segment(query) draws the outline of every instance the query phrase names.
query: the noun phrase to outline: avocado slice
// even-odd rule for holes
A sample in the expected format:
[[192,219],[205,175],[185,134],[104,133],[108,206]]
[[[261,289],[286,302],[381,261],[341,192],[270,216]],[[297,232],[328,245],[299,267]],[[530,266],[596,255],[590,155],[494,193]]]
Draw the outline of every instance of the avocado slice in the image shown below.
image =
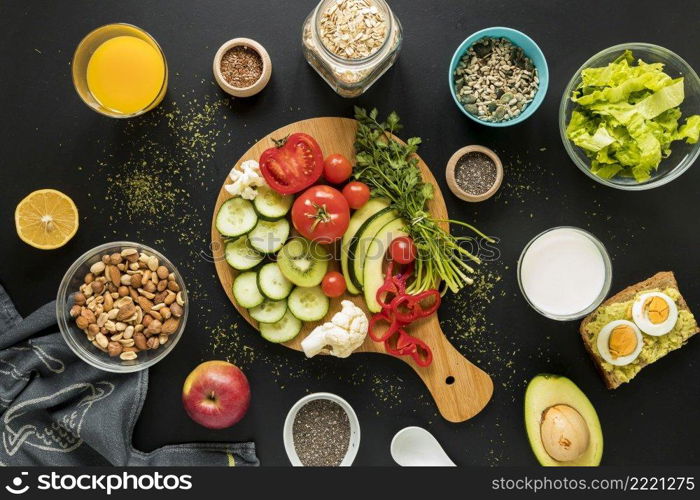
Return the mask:
[[364,276],[363,271],[368,248],[377,234],[385,225],[398,218],[398,213],[394,210],[390,208],[385,208],[376,213],[364,222],[350,242],[348,252],[348,273],[350,280],[358,290],[363,290]]
[[375,313],[380,311],[381,307],[376,299],[377,292],[384,282],[383,264],[385,259],[385,255],[389,249],[391,242],[395,239],[402,236],[408,236],[408,234],[402,229],[406,227],[406,222],[402,219],[394,219],[379,230],[365,252],[366,256],[363,269],[364,275],[364,289],[365,301],[369,311]]
[[524,407],[525,425],[532,450],[540,464],[544,466],[596,466],[600,464],[603,451],[603,435],[597,413],[588,398],[571,380],[563,376],[548,374],[540,374],[532,379],[526,388]]
[[351,242],[353,238],[364,223],[369,219],[379,212],[389,207],[389,203],[386,199],[380,198],[373,198],[352,214],[349,223],[348,228],[343,236],[341,246],[341,269],[346,281],[348,292],[355,295],[361,292],[352,282],[349,276],[349,250]]

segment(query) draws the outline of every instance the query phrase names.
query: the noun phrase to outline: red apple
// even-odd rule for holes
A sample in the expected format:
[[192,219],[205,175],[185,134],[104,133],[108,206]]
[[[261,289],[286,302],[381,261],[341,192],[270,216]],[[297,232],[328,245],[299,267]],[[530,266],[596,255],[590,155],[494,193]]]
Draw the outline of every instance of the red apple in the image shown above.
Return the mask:
[[184,383],[182,396],[184,408],[189,416],[196,422],[205,427],[212,429],[222,429],[233,425],[243,418],[249,407],[250,401],[250,389],[248,381],[245,375],[239,368],[232,364],[224,361],[208,361],[199,365],[189,374]]

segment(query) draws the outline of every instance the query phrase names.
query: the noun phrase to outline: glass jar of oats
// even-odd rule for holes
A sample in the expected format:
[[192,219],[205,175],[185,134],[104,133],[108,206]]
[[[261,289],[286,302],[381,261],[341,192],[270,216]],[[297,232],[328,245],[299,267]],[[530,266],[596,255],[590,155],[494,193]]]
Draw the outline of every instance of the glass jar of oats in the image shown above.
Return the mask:
[[356,97],[362,94],[393,65],[399,53],[402,41],[402,28],[398,19],[384,0],[322,0],[305,20],[302,31],[302,40],[304,55],[309,63],[338,94],[344,97]]

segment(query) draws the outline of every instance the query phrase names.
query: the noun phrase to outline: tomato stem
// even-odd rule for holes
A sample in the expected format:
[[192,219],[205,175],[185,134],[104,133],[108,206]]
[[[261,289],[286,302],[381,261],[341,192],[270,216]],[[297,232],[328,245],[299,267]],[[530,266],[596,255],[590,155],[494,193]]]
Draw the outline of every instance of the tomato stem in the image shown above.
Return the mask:
[[314,232],[319,223],[326,223],[331,221],[331,217],[329,213],[325,204],[321,205],[315,203],[311,203],[316,211],[315,213],[308,213],[305,215],[309,218],[314,219],[314,221],[311,227],[311,231]]
[[290,134],[285,135],[282,139],[276,139],[272,138],[273,143],[274,143],[276,148],[280,148],[284,147],[287,142],[289,137],[290,137]]

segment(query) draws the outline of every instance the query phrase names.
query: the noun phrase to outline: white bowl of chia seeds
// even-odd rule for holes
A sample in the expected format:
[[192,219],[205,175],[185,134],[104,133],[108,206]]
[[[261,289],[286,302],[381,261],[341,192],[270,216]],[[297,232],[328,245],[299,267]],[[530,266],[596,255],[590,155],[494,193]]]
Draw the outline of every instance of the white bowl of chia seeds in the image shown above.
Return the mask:
[[318,467],[351,466],[356,456],[360,442],[360,428],[358,419],[352,407],[342,398],[332,393],[321,392],[308,395],[302,398],[293,405],[286,417],[283,430],[283,439],[286,452],[292,465],[296,467]]
[[547,90],[549,77],[547,62],[540,48],[530,37],[519,31],[504,27],[491,27],[479,31],[469,36],[457,49],[452,58],[449,70],[449,85],[452,96],[460,111],[475,122],[492,127],[505,127],[520,123],[533,114],[543,101]]

